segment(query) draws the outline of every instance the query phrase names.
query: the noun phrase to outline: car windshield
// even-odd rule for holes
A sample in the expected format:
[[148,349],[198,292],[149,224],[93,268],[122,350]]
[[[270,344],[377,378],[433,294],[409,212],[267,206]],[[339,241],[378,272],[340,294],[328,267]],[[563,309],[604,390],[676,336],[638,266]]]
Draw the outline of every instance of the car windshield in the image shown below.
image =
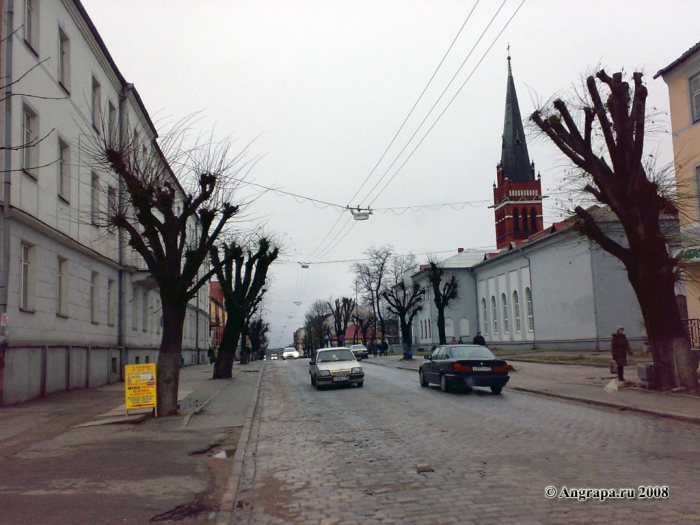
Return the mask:
[[339,349],[337,350],[327,351],[323,351],[318,353],[317,362],[324,362],[347,361],[355,361],[354,357],[351,351],[347,349]]
[[494,354],[485,347],[481,346],[454,346],[450,348],[450,352],[453,358],[458,359],[495,359]]

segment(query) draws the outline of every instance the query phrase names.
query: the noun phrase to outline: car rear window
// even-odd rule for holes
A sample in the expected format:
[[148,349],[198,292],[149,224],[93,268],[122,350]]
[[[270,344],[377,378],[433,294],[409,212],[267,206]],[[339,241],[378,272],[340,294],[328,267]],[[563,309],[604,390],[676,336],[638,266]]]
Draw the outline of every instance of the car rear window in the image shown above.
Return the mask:
[[463,347],[451,347],[449,350],[453,358],[458,359],[494,359],[495,357],[492,352],[485,347],[481,346],[467,346]]

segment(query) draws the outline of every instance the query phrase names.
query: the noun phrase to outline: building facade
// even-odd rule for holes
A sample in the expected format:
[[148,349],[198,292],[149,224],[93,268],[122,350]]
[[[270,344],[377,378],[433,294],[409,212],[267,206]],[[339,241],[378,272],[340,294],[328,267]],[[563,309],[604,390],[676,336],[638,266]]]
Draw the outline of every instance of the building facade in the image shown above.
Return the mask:
[[[8,405],[59,390],[96,386],[122,379],[124,363],[155,362],[162,333],[162,318],[158,291],[138,254],[126,245],[121,233],[104,227],[105,212],[120,198],[119,181],[96,164],[91,147],[101,134],[141,136],[145,154],[158,154],[157,133],[136,89],[124,79],[79,0],[15,0],[4,2],[2,63],[6,109],[2,130],[5,145],[2,151],[4,174],[0,307],[3,313],[0,358],[0,400]],[[192,301],[185,320],[184,363],[204,362],[209,342],[208,291],[205,287]]]
[[[689,247],[678,256],[687,264],[686,286],[685,290],[688,318],[700,320],[700,41],[684,53],[676,60],[655,74],[654,78],[662,77],[668,88],[669,93],[675,174],[679,193],[687,196],[681,203],[680,219],[684,246]],[[698,320],[695,328],[696,334],[693,340],[697,345]]]

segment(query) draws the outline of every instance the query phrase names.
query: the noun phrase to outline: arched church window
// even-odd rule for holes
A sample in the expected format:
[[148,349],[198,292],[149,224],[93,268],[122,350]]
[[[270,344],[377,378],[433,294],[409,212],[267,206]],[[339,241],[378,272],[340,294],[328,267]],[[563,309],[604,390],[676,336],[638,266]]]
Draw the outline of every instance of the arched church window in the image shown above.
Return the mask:
[[531,228],[532,232],[537,230],[537,219],[536,212],[534,208],[532,208],[530,214]]
[[513,212],[513,217],[514,229],[515,233],[520,231],[520,225],[519,214],[517,209],[516,208]]

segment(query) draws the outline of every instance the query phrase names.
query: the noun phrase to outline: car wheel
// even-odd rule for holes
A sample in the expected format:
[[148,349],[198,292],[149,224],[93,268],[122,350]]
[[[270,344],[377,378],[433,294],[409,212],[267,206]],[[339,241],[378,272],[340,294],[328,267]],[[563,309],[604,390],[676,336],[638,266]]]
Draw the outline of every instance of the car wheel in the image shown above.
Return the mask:
[[440,377],[440,388],[442,392],[447,392],[449,391],[449,387],[446,378],[445,374],[441,374]]
[[358,387],[362,387],[364,386],[364,382],[362,381],[360,381],[356,383]]
[[428,387],[429,385],[428,381],[425,380],[424,375],[422,370],[419,370],[419,378],[420,386],[423,387]]
[[502,391],[503,387],[501,386],[491,386],[490,388],[493,394],[500,394]]

